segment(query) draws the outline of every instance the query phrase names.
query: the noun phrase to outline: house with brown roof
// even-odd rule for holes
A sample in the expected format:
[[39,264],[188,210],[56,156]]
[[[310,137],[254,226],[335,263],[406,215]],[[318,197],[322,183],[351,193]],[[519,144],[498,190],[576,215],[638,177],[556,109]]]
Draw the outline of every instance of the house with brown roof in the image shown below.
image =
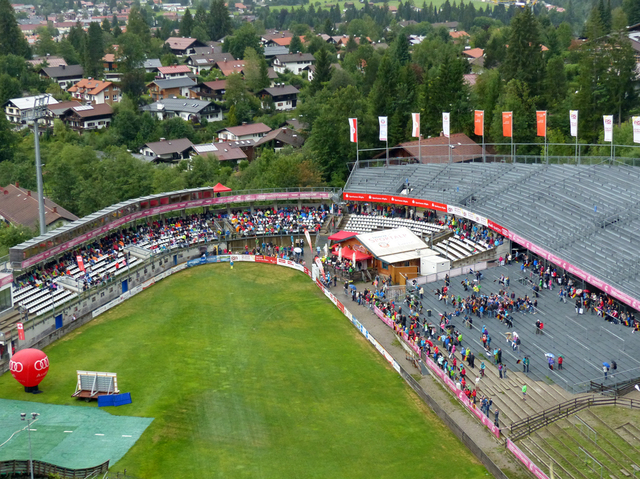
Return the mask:
[[111,105],[118,102],[121,98],[121,93],[119,87],[115,84],[109,81],[102,81],[89,78],[85,78],[80,81],[68,89],[73,98],[96,105],[105,103]]
[[81,132],[106,128],[110,125],[113,115],[113,110],[109,104],[105,104],[88,105],[84,105],[70,108],[60,115],[60,119],[73,130]]
[[194,155],[205,156],[214,156],[220,161],[227,161],[235,163],[244,160],[251,161],[253,158],[255,145],[253,141],[247,140],[241,140],[243,141],[231,142],[208,143],[206,144],[194,145]]
[[222,101],[224,94],[226,91],[226,80],[214,80],[216,81],[204,82],[198,84],[190,90],[190,97],[193,98],[204,99],[212,101]]
[[225,128],[218,131],[218,139],[221,141],[232,141],[249,140],[258,141],[272,129],[263,123],[256,123],[254,124],[245,124],[238,126]]
[[[470,162],[479,160],[482,161],[482,147],[462,132],[450,135],[452,139],[442,136],[412,141],[401,143],[393,147],[389,148],[389,157],[392,163],[402,158],[411,158],[417,162],[426,163]],[[374,157],[375,158],[382,158],[386,157],[386,151]]]
[[242,73],[245,65],[245,62],[241,60],[234,60],[230,61],[222,61],[216,62],[215,67],[221,71],[224,76],[227,76],[233,73]]
[[110,72],[112,71],[116,71],[118,67],[116,61],[115,54],[105,54],[102,59],[104,72],[105,71]]
[[471,48],[473,49],[462,50],[462,55],[467,58],[470,64],[478,66],[483,68],[484,62],[484,50],[480,48]]
[[53,67],[57,67],[63,65],[67,65],[67,62],[62,57],[54,56],[46,56],[44,57],[40,57],[29,60],[26,61],[35,67],[40,66],[46,62],[48,66]]
[[294,148],[299,148],[304,144],[305,140],[303,136],[298,132],[289,128],[284,127],[282,128],[278,128],[268,133],[257,142],[255,146],[257,147],[265,145],[275,151],[278,151],[287,146],[290,146]]
[[200,47],[205,47],[207,45],[194,38],[173,37],[169,37],[165,42],[176,56],[183,56],[192,54],[195,52],[195,48]]
[[[30,228],[35,229],[39,223],[38,194],[22,188],[17,185],[10,184],[5,187],[0,188],[0,218],[15,225],[22,225]],[[46,197],[44,198],[45,220],[47,231],[79,219],[77,216],[58,205]]]
[[207,71],[216,66],[217,62],[227,62],[236,60],[231,53],[213,53],[206,55],[199,55],[195,54],[188,57],[186,63],[195,75],[200,75],[203,71]]
[[158,142],[146,143],[140,152],[148,161],[170,163],[179,163],[181,160],[189,158],[194,146],[188,138],[181,138],[183,139],[168,140],[162,139]]
[[82,106],[82,103],[76,100],[71,100],[47,105],[47,126],[53,127],[55,119],[61,119],[61,116],[70,108]]

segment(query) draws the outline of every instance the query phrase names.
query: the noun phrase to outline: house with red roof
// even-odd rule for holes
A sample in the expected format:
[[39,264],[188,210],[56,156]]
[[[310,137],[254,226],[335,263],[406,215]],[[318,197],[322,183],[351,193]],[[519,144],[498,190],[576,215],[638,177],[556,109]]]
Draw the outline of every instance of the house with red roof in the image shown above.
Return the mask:
[[171,65],[173,66],[159,67],[157,68],[160,78],[165,79],[170,79],[183,78],[188,77],[192,70],[186,65]]
[[86,103],[97,104],[111,104],[118,103],[121,98],[121,92],[118,86],[112,82],[108,81],[102,81],[89,78],[84,78],[71,87],[67,90],[73,97]]

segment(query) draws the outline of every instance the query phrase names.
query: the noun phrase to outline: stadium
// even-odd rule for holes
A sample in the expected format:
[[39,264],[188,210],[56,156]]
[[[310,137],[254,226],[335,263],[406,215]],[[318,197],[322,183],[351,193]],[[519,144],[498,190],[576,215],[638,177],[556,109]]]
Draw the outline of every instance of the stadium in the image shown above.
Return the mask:
[[[10,249],[0,280],[6,310],[0,315],[1,372],[9,372],[12,356],[27,348],[44,349],[51,366],[40,395],[29,395],[6,373],[1,378],[0,474],[25,474],[31,463],[44,478],[51,471],[67,477],[112,477],[124,470],[133,477],[223,477],[486,477],[632,477],[640,472],[640,359],[635,312],[640,304],[637,206],[640,196],[637,170],[623,165],[565,165],[501,163],[412,164],[381,166],[355,163],[345,189],[215,192],[209,187],[151,196],[120,203]],[[131,404],[101,410],[72,396],[84,370],[118,374],[119,391],[130,391]],[[379,253],[373,241],[376,237],[398,238],[401,232],[423,242],[420,251],[389,241],[390,254]],[[38,428],[19,423],[26,401],[40,414]],[[426,249],[446,268],[422,269]],[[456,456],[456,471],[447,465]]]

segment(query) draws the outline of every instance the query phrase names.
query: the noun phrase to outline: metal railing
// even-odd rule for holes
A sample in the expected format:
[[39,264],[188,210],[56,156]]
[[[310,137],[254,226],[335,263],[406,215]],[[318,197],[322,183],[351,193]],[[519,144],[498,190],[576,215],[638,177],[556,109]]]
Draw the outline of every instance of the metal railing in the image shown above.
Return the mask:
[[612,395],[617,397],[622,396],[632,391],[640,382],[640,377],[631,379],[615,383],[612,385],[604,385],[606,384],[590,381],[590,385],[589,392],[598,392],[602,394],[608,395]]
[[548,425],[565,418],[583,409],[594,406],[615,406],[619,405],[634,408],[640,409],[640,401],[631,399],[627,399],[616,397],[602,397],[590,396],[570,400],[519,421],[515,422],[509,426],[510,434],[510,439],[515,442]]
[[[109,460],[102,464],[89,468],[75,469],[63,467],[41,461],[33,460],[33,473],[39,477],[53,475],[57,475],[61,477],[80,478],[86,478],[97,477],[98,474],[104,474],[108,472],[109,466]],[[10,461],[0,461],[0,475],[18,475],[26,477],[30,471],[30,460],[10,460]]]

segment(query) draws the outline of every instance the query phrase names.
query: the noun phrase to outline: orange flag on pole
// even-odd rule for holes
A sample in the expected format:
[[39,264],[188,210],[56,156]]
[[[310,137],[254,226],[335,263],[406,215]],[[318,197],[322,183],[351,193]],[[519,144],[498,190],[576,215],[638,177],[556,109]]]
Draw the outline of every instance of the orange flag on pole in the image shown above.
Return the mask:
[[536,113],[537,127],[537,136],[546,137],[546,129],[547,117],[546,119],[547,112],[545,111],[537,111]]
[[513,135],[513,123],[512,112],[503,112],[502,114],[503,130],[503,136],[506,137],[512,137]]
[[474,115],[474,131],[475,135],[480,136],[484,136],[484,111],[482,110],[475,110]]

